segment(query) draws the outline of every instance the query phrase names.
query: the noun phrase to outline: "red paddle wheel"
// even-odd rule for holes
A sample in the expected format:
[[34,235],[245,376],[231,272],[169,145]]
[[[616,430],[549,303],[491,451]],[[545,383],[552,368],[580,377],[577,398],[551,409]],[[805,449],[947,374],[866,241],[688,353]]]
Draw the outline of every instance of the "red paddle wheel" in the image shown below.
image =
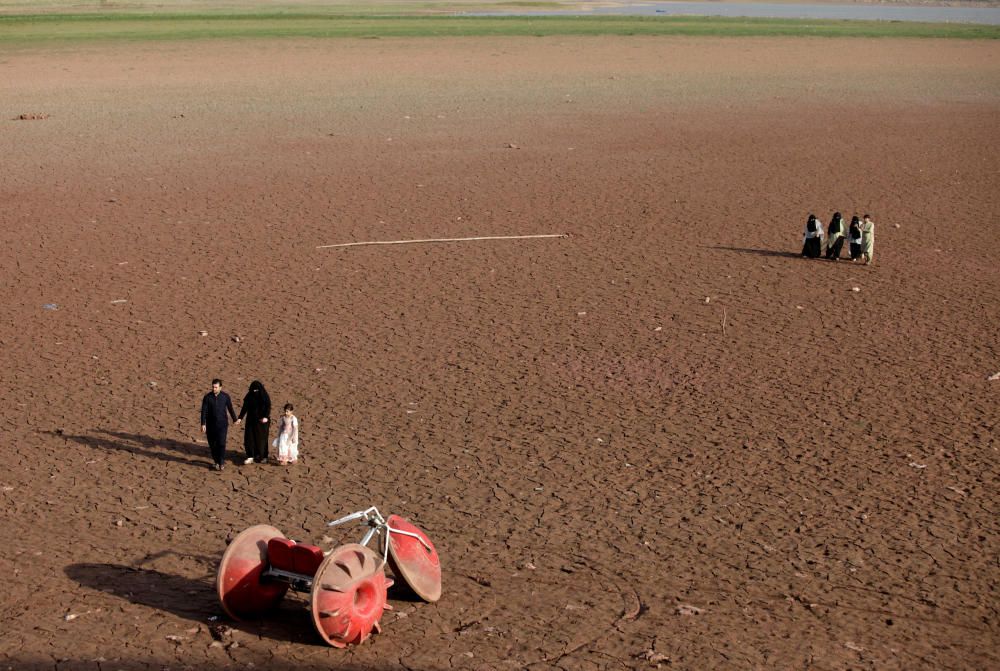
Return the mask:
[[368,548],[358,544],[348,544],[337,548],[330,554],[319,568],[313,581],[311,596],[311,609],[314,625],[324,640],[332,646],[340,648],[365,641],[373,630],[380,633],[379,621],[384,610],[389,609],[386,592],[393,582],[385,576],[382,559]]
[[219,601],[226,613],[235,620],[254,618],[277,606],[290,587],[287,583],[261,579],[268,566],[267,542],[274,538],[286,538],[278,529],[268,525],[257,525],[244,530],[230,543],[221,560],[217,575],[216,585]]
[[400,578],[422,599],[428,602],[435,602],[440,599],[442,591],[442,577],[439,556],[432,542],[420,528],[398,515],[392,514],[387,519],[389,530],[388,547],[389,553],[388,562],[394,575]]

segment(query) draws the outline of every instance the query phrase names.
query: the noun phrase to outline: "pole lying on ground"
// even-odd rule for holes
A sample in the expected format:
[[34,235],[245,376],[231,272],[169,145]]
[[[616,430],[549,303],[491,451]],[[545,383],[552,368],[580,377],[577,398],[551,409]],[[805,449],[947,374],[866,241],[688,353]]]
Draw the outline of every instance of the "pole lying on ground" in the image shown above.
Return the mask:
[[561,238],[568,237],[568,234],[538,234],[532,235],[490,236],[467,237],[457,238],[443,238],[404,240],[381,241],[372,241],[345,243],[316,246],[317,249],[381,245],[415,244],[422,243],[456,242],[467,241],[498,240],[527,239],[550,238]]

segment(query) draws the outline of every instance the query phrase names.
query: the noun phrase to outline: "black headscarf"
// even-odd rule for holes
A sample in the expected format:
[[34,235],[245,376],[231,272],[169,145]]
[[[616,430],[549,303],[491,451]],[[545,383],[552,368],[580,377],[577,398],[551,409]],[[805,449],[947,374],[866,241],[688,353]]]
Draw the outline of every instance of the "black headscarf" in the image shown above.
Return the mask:
[[271,400],[263,385],[260,381],[254,380],[250,385],[249,389],[244,398],[240,416],[246,415],[250,421],[256,421],[269,416],[271,409]]
[[842,216],[840,212],[836,212],[833,216],[829,225],[828,230],[828,237],[832,238],[836,233],[842,233]]
[[809,214],[807,222],[806,230],[811,233],[817,231],[817,222],[816,218],[814,214]]

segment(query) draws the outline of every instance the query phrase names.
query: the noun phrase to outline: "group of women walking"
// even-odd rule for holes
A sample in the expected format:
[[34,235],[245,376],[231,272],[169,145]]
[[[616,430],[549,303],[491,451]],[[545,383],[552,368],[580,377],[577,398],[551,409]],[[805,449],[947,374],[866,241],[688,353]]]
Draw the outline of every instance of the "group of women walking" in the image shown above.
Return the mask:
[[866,265],[873,263],[874,237],[875,225],[867,213],[860,219],[856,214],[852,218],[849,227],[845,230],[843,218],[840,212],[835,212],[827,229],[825,238],[822,224],[813,213],[809,215],[805,226],[802,256],[809,258],[820,258],[824,252],[828,260],[839,261],[845,239],[849,241],[849,252],[852,263],[860,260]]

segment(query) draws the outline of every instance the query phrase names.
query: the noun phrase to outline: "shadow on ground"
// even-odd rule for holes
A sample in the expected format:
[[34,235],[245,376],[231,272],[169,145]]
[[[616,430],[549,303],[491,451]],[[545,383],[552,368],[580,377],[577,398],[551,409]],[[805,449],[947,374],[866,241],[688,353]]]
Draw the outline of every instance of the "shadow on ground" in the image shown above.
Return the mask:
[[[24,654],[9,655],[0,655],[0,668],[22,671],[50,671],[54,668],[67,669],[88,669],[111,668],[117,671],[156,671],[173,668],[196,668],[200,671],[230,671],[235,668],[232,662],[213,663],[201,660],[197,664],[179,667],[176,659],[114,659],[113,664],[106,664],[102,667],[91,658],[71,659],[61,659],[57,667],[51,658],[44,659]],[[306,671],[319,668],[329,669],[334,668],[339,671],[436,671],[436,669],[408,665],[404,667],[398,664],[388,664],[368,665],[352,663],[343,664],[337,663],[333,668],[328,664],[318,665],[292,661],[279,661],[272,658],[259,666],[270,671]]]
[[78,563],[66,567],[65,572],[68,577],[83,586],[113,595],[135,604],[170,613],[176,616],[208,626],[216,622],[251,635],[278,641],[323,646],[322,641],[316,633],[305,601],[290,593],[276,610],[260,621],[235,622],[225,615],[218,603],[213,579],[193,579],[154,570],[109,563]]
[[202,469],[209,467],[211,458],[208,446],[165,438],[160,438],[139,434],[99,430],[90,435],[66,433],[60,429],[44,432],[52,436],[72,441],[84,446],[106,451],[119,451],[159,460],[195,466]]
[[743,248],[723,246],[710,247],[712,249],[736,252],[746,254],[751,254],[761,256],[792,258],[799,258],[801,255],[794,252],[773,250],[750,248]]

